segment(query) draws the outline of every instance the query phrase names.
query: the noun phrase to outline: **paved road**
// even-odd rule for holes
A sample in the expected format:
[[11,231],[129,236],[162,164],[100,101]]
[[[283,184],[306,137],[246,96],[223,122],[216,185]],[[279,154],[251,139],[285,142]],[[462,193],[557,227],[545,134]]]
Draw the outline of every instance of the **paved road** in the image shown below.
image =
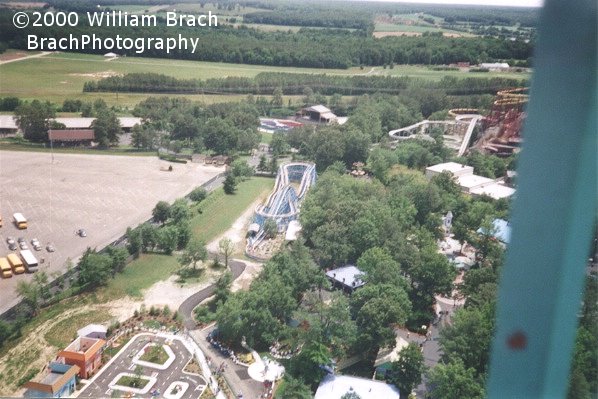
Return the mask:
[[[453,304],[452,300],[448,300],[446,301],[437,301],[441,312],[448,312],[448,314],[441,317],[437,324],[430,324],[430,336],[423,344],[424,364],[430,369],[434,367],[440,360],[442,353],[438,341],[440,330],[446,326],[451,324],[451,318],[455,310],[460,307],[460,303]],[[425,375],[422,382],[415,390],[417,398],[425,398],[427,390]]]
[[214,349],[207,340],[207,335],[216,327],[212,327],[202,330],[196,330],[189,332],[205,355],[210,358],[212,371],[214,372],[223,365],[225,366],[223,374],[226,380],[230,385],[233,390],[233,394],[237,395],[241,394],[246,399],[259,399],[265,391],[263,384],[252,379],[247,372],[247,367],[235,364],[230,358],[224,356],[218,351]]
[[[183,318],[184,327],[190,330],[198,328],[193,318],[192,313],[193,309],[200,303],[214,294],[215,290],[215,283],[195,293],[185,300],[179,307],[178,312]],[[230,260],[229,265],[232,275],[233,281],[241,275],[245,269],[246,265],[245,263],[237,260]],[[212,254],[212,258],[218,255]]]
[[[189,386],[182,397],[186,399],[197,398],[202,389],[206,385],[206,381],[200,376],[196,375],[191,375],[183,372],[184,367],[193,356],[188,350],[183,343],[178,340],[172,340],[169,346],[177,357],[170,366],[164,370],[160,370],[143,366],[143,375],[148,376],[155,376],[157,381],[150,391],[150,392],[157,388],[163,395],[171,383],[177,381],[189,383]],[[121,373],[134,373],[136,365],[131,360],[150,340],[155,343],[164,344],[166,339],[162,337],[143,335],[135,338],[134,340],[125,350],[121,351],[108,367],[104,367],[100,373],[93,382],[80,393],[79,397],[90,397],[95,398],[106,397],[110,397],[112,392],[108,385]],[[137,395],[135,396],[151,397],[150,393],[143,395]]]

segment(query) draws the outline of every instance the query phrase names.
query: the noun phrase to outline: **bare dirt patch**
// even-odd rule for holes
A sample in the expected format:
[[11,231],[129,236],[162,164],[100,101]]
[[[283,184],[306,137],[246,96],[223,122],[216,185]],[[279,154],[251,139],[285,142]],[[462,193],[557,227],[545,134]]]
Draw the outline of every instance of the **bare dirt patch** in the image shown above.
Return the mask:
[[176,281],[179,276],[172,276],[166,280],[157,282],[144,292],[144,298],[143,302],[147,307],[154,306],[158,306],[162,307],[166,305],[170,307],[170,309],[175,310],[189,297],[197,292],[213,283],[220,273],[208,267],[204,266],[205,280],[199,283],[182,285]]
[[243,261],[246,265],[246,267],[242,274],[233,282],[231,288],[231,292],[235,292],[241,290],[248,290],[251,283],[254,279],[261,271],[263,267],[263,264],[255,262],[249,261],[244,259],[240,261]]
[[36,53],[21,51],[15,51],[13,52],[7,52],[0,54],[0,62],[2,61],[6,61],[18,59],[26,57]]
[[106,71],[91,73],[74,73],[68,74],[71,76],[86,77],[98,79],[117,76],[124,76],[122,75],[124,74],[113,71],[108,70],[110,71]]

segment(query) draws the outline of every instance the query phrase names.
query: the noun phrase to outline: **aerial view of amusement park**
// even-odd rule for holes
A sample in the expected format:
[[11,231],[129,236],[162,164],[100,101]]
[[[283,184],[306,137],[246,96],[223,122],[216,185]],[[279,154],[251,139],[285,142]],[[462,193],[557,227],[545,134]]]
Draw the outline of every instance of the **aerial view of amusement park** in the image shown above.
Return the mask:
[[596,97],[596,3],[591,1],[531,0],[422,1],[169,0],[35,1],[0,1],[0,355],[0,397],[222,399],[470,399],[524,397],[589,398],[598,396],[598,259]]

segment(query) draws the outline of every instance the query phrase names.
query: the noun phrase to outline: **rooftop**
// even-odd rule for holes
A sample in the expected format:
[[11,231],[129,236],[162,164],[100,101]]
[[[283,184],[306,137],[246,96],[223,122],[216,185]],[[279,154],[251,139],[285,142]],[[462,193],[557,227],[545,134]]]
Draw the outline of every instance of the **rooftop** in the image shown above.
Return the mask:
[[50,129],[48,133],[50,140],[57,141],[75,141],[92,140],[95,138],[94,129]]
[[77,331],[77,335],[80,337],[85,337],[90,334],[93,333],[99,333],[106,334],[107,332],[107,328],[101,325],[95,324],[90,324],[82,328]]
[[321,114],[326,113],[332,113],[332,111],[328,108],[322,105],[315,105],[310,107],[304,108],[304,110],[309,111],[317,112]]
[[[81,117],[60,117],[55,119],[56,122],[64,124],[67,129],[82,129],[89,128],[95,118]],[[17,129],[17,125],[12,115],[5,115],[0,115],[0,129]],[[135,125],[141,123],[142,119],[135,117],[118,117],[122,128],[131,128]]]
[[84,354],[86,359],[90,358],[96,354],[102,347],[105,343],[103,339],[83,337],[78,337],[62,351],[60,352],[59,356],[64,356],[70,353],[75,353]]
[[339,399],[348,392],[353,392],[363,399],[377,399],[381,398],[390,399],[400,399],[400,394],[398,389],[392,385],[369,379],[340,375],[329,375],[324,377],[317,390],[314,399]]
[[334,280],[339,283],[351,288],[357,288],[362,286],[366,283],[358,277],[364,273],[353,265],[348,265],[346,266],[337,268],[326,272],[327,277]]
[[41,381],[29,381],[23,387],[40,392],[44,392],[53,394],[59,391],[70,380],[79,372],[80,368],[75,365],[65,365],[57,363],[50,363],[48,374],[44,375]]
[[516,190],[512,188],[498,183],[487,185],[483,187],[473,188],[470,192],[475,195],[486,195],[494,199],[508,198],[514,194]]
[[[506,244],[510,243],[511,231],[511,227],[509,222],[503,219],[494,219],[492,223],[494,229],[493,236],[500,241]],[[479,228],[476,233],[483,234],[484,232],[484,228]]]
[[471,173],[473,173],[473,167],[458,163],[454,162],[447,162],[444,163],[433,165],[426,168],[427,170],[439,173],[446,171],[453,173],[453,174],[464,170],[471,170]]
[[486,185],[490,184],[494,182],[494,180],[486,177],[470,174],[472,175],[467,175],[458,177],[458,183],[461,188],[471,189],[485,184]]

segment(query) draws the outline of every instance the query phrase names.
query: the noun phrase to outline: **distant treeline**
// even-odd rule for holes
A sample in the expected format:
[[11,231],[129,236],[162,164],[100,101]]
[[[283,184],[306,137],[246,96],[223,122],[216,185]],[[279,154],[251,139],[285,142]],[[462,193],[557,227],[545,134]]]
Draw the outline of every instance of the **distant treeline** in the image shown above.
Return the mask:
[[[198,2],[194,0],[106,0],[101,2],[102,7],[110,7],[124,4],[149,6],[188,3],[196,4],[202,7],[209,4],[219,9],[239,9],[246,22],[282,25],[317,26],[368,29],[367,22],[371,22],[374,14],[394,14],[423,13],[442,18],[448,23],[458,23],[512,26],[518,24],[522,26],[537,26],[539,12],[538,8],[459,5],[378,3],[372,2],[327,2],[325,6],[316,1],[305,0],[294,2],[286,2],[263,0],[202,0]],[[47,6],[59,10],[83,12],[88,11],[97,11],[97,2],[92,0],[48,0]],[[245,6],[274,12],[259,12],[244,14]],[[310,20],[309,24],[304,22]]]
[[[148,49],[141,54],[136,54],[134,49],[114,51],[129,56],[137,56],[265,65],[322,68],[345,68],[362,65],[407,64],[446,64],[462,61],[473,63],[515,59],[526,60],[531,57],[533,44],[522,41],[512,41],[489,38],[448,38],[431,35],[424,37],[387,37],[379,39],[363,35],[363,30],[352,31],[337,29],[303,29],[297,33],[283,32],[266,32],[248,28],[235,28],[229,25],[205,29],[170,27],[162,25],[155,27],[118,27],[119,36],[132,38],[143,37],[157,37],[161,38],[176,37],[180,34],[184,37],[193,37],[199,40],[198,51],[194,53],[187,49],[178,49],[168,54],[160,49]],[[115,32],[113,27],[88,27],[82,17],[78,27],[56,27],[17,29],[12,25],[12,11],[0,11],[0,26],[3,41],[13,48],[27,49],[27,35],[59,38],[95,34],[100,37],[113,37]],[[106,49],[93,49],[88,46],[83,52],[99,54],[107,53]]]
[[495,94],[497,90],[507,87],[517,87],[525,84],[524,80],[500,78],[470,78],[460,79],[447,77],[437,82],[427,81],[406,77],[378,76],[348,76],[316,74],[275,73],[263,72],[253,78],[239,77],[232,77],[203,80],[197,79],[179,79],[161,74],[149,73],[135,73],[104,78],[97,81],[89,81],[84,84],[84,92],[132,92],[153,93],[210,94],[225,93],[267,95],[273,95],[275,90],[280,89],[284,95],[302,95],[308,86],[312,91],[325,95],[339,94],[344,95],[355,95],[379,93],[397,94],[411,87],[418,87],[428,89],[440,89],[450,95]]
[[372,15],[358,12],[354,10],[341,10],[328,8],[313,11],[302,9],[292,9],[255,12],[243,15],[243,23],[271,24],[278,25],[325,27],[330,28],[343,28],[360,29],[370,33],[373,29],[373,24]]

